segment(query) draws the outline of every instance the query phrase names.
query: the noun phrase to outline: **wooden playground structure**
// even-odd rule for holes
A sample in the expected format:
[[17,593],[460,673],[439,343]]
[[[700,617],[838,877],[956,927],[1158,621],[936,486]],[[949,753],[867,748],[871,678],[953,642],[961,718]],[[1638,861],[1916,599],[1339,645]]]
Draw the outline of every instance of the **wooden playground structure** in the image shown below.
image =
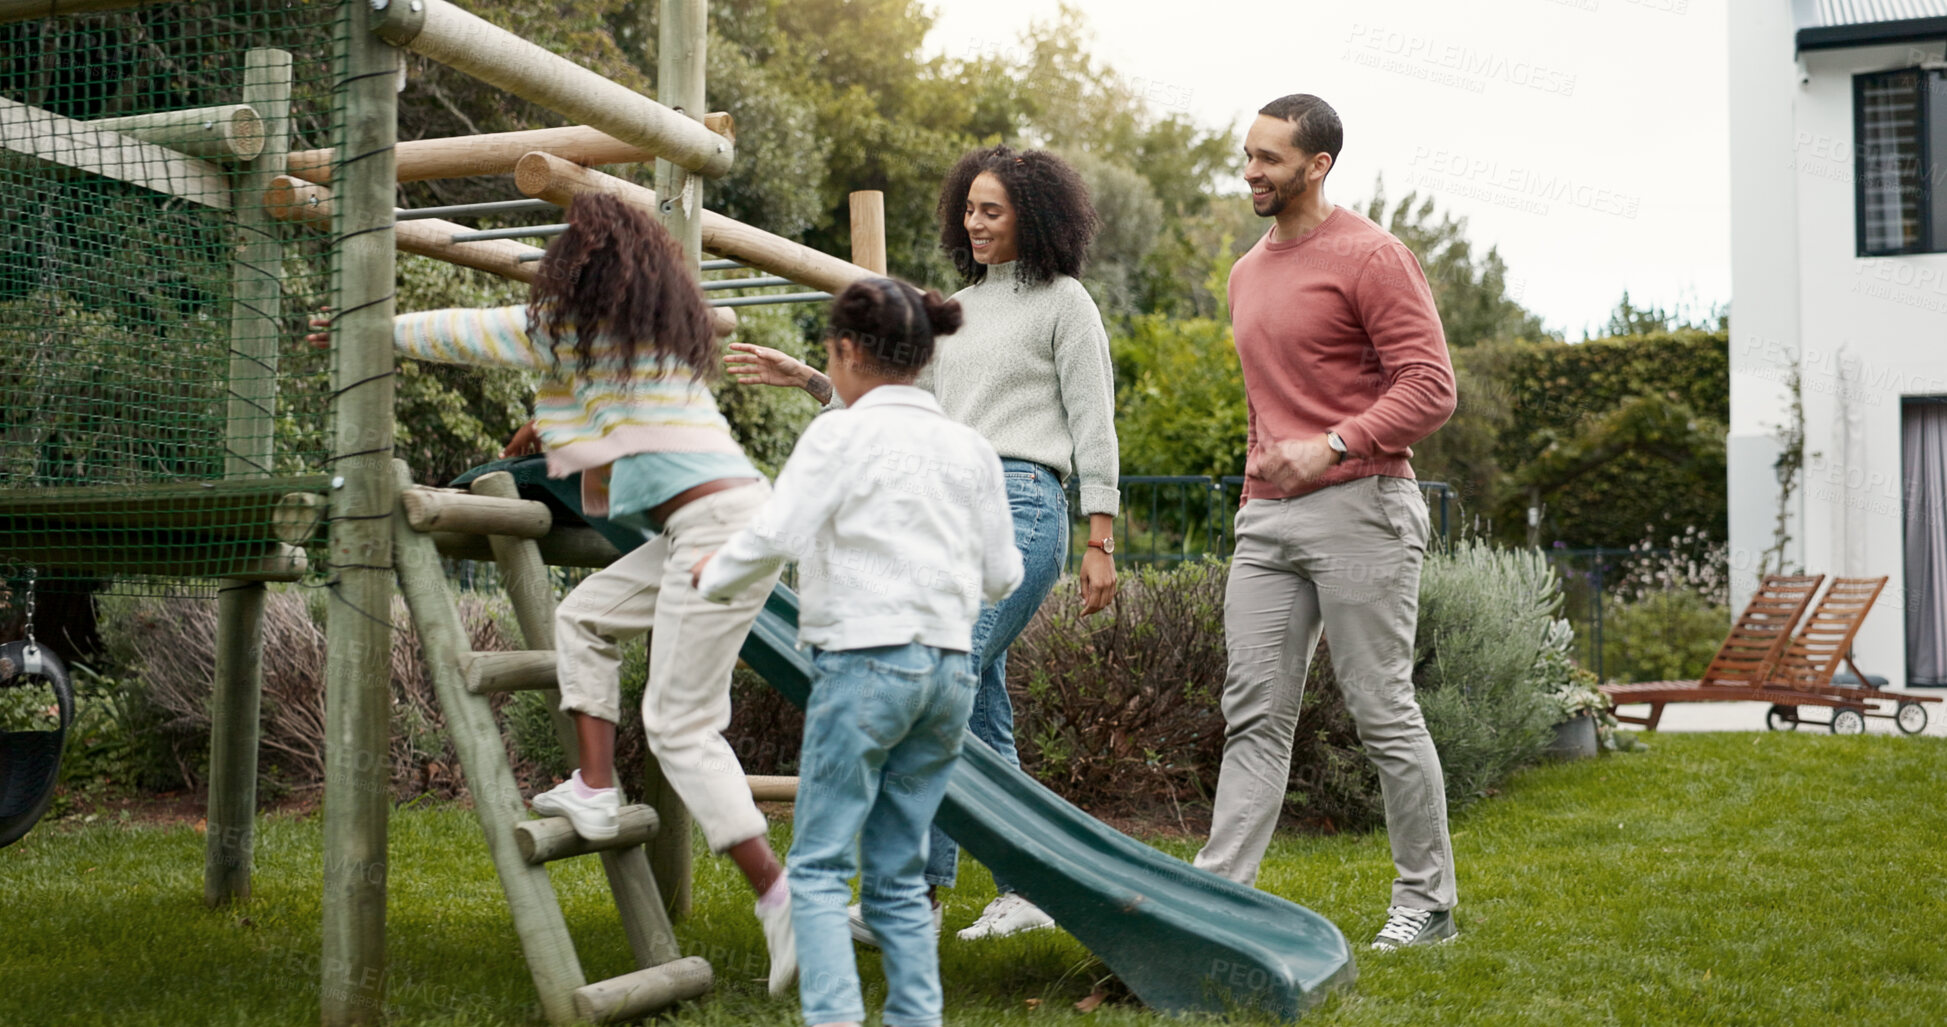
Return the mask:
[[[740,305],[818,300],[885,268],[883,196],[868,191],[851,196],[853,259],[830,256],[705,209],[705,184],[733,168],[736,150],[732,118],[704,112],[706,0],[661,0],[658,98],[645,97],[442,0],[351,0],[338,5],[335,146],[295,150],[290,125],[292,54],[267,47],[239,54],[233,104],[86,121],[0,97],[0,157],[138,187],[169,200],[227,213],[236,238],[229,301],[231,370],[221,479],[29,488],[0,476],[0,564],[103,576],[214,579],[220,582],[204,898],[214,906],[250,896],[265,584],[329,572],[322,1017],[331,1026],[380,1020],[385,972],[389,642],[395,580],[410,610],[547,1018],[555,1023],[633,1019],[711,988],[709,963],[680,953],[669,919],[689,906],[689,815],[650,768],[650,794],[624,811],[619,839],[590,844],[558,820],[529,820],[487,699],[506,689],[553,689],[551,565],[605,566],[616,550],[588,528],[556,528],[544,504],[519,499],[507,475],[485,475],[466,490],[426,488],[392,455],[396,252],[414,253],[528,283],[543,251],[515,240],[555,234],[563,226],[477,231],[446,218],[556,209],[584,191],[609,192],[660,217],[699,270],[753,269],[766,276],[705,283],[726,334]],[[280,347],[292,344],[282,276],[290,230],[328,233],[335,257],[329,456],[303,476],[273,474]],[[573,127],[398,142],[396,100],[408,51],[557,113]],[[610,981],[586,982],[545,869],[548,861],[598,853],[620,909],[637,970]],[[509,654],[469,653],[443,573],[441,556],[497,560],[529,651]],[[510,174],[519,196],[456,208],[394,209],[398,182]],[[0,0],[0,24],[148,7],[156,0]],[[592,168],[654,160],[654,189]],[[723,297],[717,289],[789,286],[806,291]],[[566,717],[557,713],[558,732],[572,759],[575,738]]]
[[[705,186],[736,165],[734,121],[705,107],[706,0],[659,0],[657,98],[643,96],[441,0],[0,0],[0,45],[37,55],[0,66],[0,213],[16,221],[0,242],[0,369],[22,382],[0,406],[0,565],[8,609],[34,609],[36,582],[215,592],[217,607],[203,899],[215,907],[250,897],[267,582],[294,582],[326,592],[322,922],[318,969],[323,1024],[373,1024],[385,1016],[392,599],[403,594],[545,1017],[553,1023],[636,1019],[713,987],[710,964],[682,954],[672,924],[690,905],[692,821],[652,764],[614,842],[588,843],[562,822],[530,819],[488,701],[510,689],[553,691],[553,567],[606,567],[617,549],[593,528],[562,524],[507,473],[471,473],[466,489],[431,487],[394,459],[396,254],[404,251],[530,283],[555,225],[476,230],[454,220],[556,210],[583,192],[609,193],[661,218],[696,270],[737,276],[701,282],[726,333],[742,306],[820,301],[862,277],[886,274],[883,196],[851,194],[851,259],[820,252],[706,209]],[[955,841],[1045,911],[1151,1007],[1222,1015],[1246,1008],[1290,1020],[1357,974],[1344,934],[1325,917],[1266,892],[1206,873],[1106,826],[978,742],[963,747],[937,820]],[[398,95],[408,52],[559,115],[569,126],[400,142]],[[601,859],[636,969],[608,980],[588,982],[548,877],[548,862],[587,855]],[[496,561],[526,648],[512,653],[472,653],[441,561],[448,558]],[[760,613],[741,652],[772,688],[802,706],[811,692],[811,664],[796,648],[796,596],[780,586]],[[400,182],[510,175],[513,194],[489,202],[396,209]],[[36,673],[31,638],[0,648],[0,688]],[[39,799],[0,795],[0,836],[30,826]],[[304,325],[318,305],[334,310],[328,354],[303,345]],[[653,188],[593,166],[655,160]],[[750,779],[757,798],[788,797],[789,781]],[[574,731],[557,712],[555,732],[574,761]]]

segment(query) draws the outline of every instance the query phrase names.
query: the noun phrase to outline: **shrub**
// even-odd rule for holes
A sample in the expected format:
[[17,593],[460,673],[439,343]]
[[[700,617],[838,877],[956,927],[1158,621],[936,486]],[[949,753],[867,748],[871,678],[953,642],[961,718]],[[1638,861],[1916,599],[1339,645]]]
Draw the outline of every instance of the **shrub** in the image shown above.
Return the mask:
[[1441,756],[1450,805],[1456,808],[1483,794],[1509,772],[1538,758],[1552,738],[1552,726],[1559,718],[1551,696],[1562,683],[1550,655],[1571,636],[1554,625],[1561,602],[1559,579],[1540,552],[1495,548],[1477,539],[1457,544],[1450,554],[1428,556],[1422,578],[1415,678],[1427,722]]
[[[1218,702],[1226,675],[1222,606],[1226,568],[1218,562],[1167,570],[1128,569],[1113,612],[1083,621],[1074,580],[1061,583],[1009,654],[1009,683],[1016,709],[1016,736],[1024,767],[1076,803],[1103,812],[1207,798],[1214,792],[1222,754],[1223,724]],[[1559,582],[1539,553],[1498,550],[1476,540],[1426,558],[1413,678],[1445,771],[1449,803],[1457,808],[1488,792],[1505,774],[1540,757],[1549,741],[1572,666],[1563,656],[1572,637],[1555,615],[1560,603]],[[1367,828],[1383,821],[1377,778],[1363,753],[1333,675],[1328,644],[1312,662],[1296,734],[1285,812],[1302,823],[1325,828]]]
[[1141,566],[1123,570],[1118,602],[1103,614],[1083,620],[1075,579],[1063,580],[1009,652],[1009,682],[1016,712],[1015,735],[1025,768],[1073,801],[1098,804],[1139,797],[1150,804],[1206,797],[1215,781],[1213,758],[1221,753],[1223,724],[1214,713],[1224,680],[1223,602],[1226,573],[1224,564],[1209,561],[1170,571]]
[[[143,737],[172,769],[169,780],[145,782],[151,787],[202,786],[208,752],[217,606],[215,601],[120,596],[103,598],[103,636],[126,688],[125,718],[150,727]],[[323,785],[325,633],[307,597],[292,589],[269,594],[263,624],[264,679],[261,712],[261,775],[273,789],[314,790]],[[464,785],[403,599],[394,599],[391,659],[392,727],[390,745],[393,787],[398,794],[449,797],[464,793]],[[472,594],[461,594],[458,606],[476,652],[513,649],[486,603]]]
[[1673,590],[1647,593],[1641,600],[1612,604],[1604,612],[1602,643],[1604,672],[1613,680],[1626,682],[1698,679],[1707,668],[1730,629],[1730,612],[1725,606],[1713,604],[1695,591]]

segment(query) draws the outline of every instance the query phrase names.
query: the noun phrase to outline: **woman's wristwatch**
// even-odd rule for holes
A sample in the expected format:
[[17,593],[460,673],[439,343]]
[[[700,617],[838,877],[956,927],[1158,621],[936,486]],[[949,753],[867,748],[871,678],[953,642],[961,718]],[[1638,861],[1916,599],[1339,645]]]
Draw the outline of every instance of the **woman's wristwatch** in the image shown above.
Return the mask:
[[1106,555],[1112,555],[1115,547],[1113,535],[1102,539],[1092,539],[1087,542],[1088,548],[1100,549]]

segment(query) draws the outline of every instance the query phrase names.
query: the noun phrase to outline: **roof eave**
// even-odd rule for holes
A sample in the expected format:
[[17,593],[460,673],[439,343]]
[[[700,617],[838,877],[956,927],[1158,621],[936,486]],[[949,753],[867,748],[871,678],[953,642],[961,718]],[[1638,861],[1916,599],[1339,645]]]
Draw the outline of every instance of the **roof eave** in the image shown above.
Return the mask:
[[1799,29],[1796,34],[1796,48],[1798,52],[1929,41],[1947,40],[1947,17],[1930,17],[1827,27]]

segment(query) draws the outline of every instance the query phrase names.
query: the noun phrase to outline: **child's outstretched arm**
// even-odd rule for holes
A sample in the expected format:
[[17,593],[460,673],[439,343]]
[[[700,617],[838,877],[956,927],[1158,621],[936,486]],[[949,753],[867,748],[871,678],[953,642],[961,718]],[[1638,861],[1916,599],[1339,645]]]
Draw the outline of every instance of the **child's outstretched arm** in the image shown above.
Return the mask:
[[982,585],[984,598],[991,603],[998,603],[1012,593],[1024,578],[1024,562],[1014,540],[1014,531],[1002,465],[992,449],[988,447],[985,456],[988,493],[977,506],[983,543],[982,562]]
[[692,580],[706,600],[725,602],[787,561],[800,559],[810,550],[823,526],[832,518],[857,472],[843,460],[847,447],[843,428],[834,428],[831,419],[819,418],[803,433],[778,477],[771,500],[754,521],[736,534],[698,568]]
[[481,366],[511,367],[529,370],[547,370],[553,365],[553,354],[530,335],[526,308],[522,305],[491,308],[452,308],[399,315],[395,319],[395,347],[404,355],[423,360]]

